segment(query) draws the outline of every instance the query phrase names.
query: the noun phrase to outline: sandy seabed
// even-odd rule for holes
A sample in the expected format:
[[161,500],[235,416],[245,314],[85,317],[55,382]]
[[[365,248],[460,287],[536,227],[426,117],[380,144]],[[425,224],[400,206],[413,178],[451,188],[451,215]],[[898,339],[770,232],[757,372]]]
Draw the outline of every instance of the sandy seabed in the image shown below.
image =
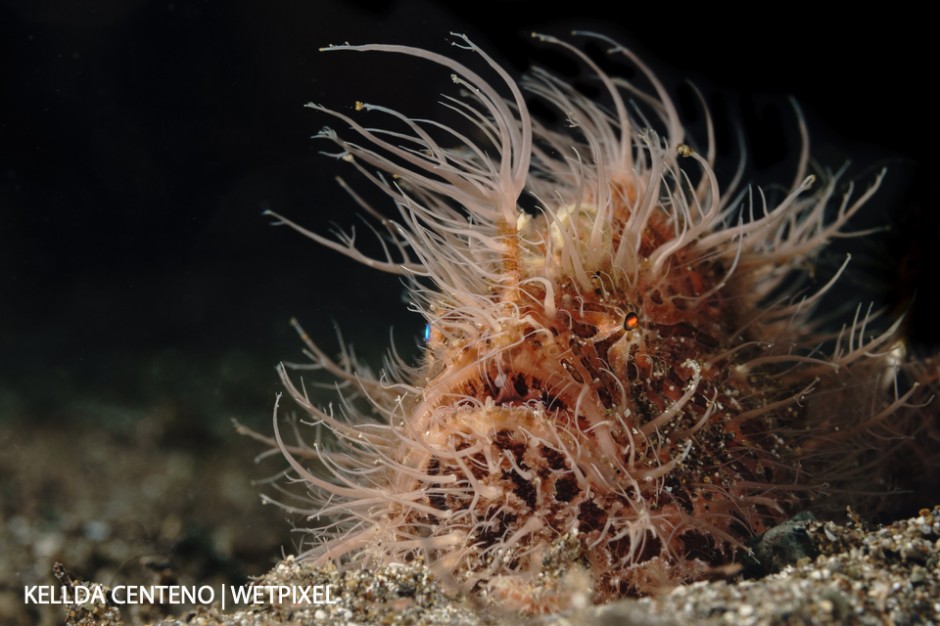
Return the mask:
[[[573,607],[557,614],[524,618],[492,604],[450,593],[431,571],[417,565],[390,566],[380,570],[339,572],[331,568],[314,569],[287,556],[271,568],[291,534],[281,512],[259,505],[258,486],[251,483],[263,473],[248,462],[256,450],[244,440],[224,432],[190,432],[164,415],[94,429],[80,420],[68,427],[12,419],[0,424],[0,440],[9,442],[0,455],[0,554],[0,622],[7,624],[73,625],[138,624],[541,624],[940,624],[940,506],[886,526],[870,528],[857,518],[843,523],[810,521],[799,525],[812,555],[803,557],[764,578],[716,580],[673,589],[654,597],[592,607],[588,579],[573,572],[550,572],[552,602]],[[219,589],[243,586],[253,581],[258,585],[330,589],[330,602],[267,602],[222,610],[219,601],[205,606],[89,603],[83,605],[28,603],[23,590],[32,585],[141,586],[168,585],[208,586]],[[62,563],[69,573],[57,581],[53,564]]]

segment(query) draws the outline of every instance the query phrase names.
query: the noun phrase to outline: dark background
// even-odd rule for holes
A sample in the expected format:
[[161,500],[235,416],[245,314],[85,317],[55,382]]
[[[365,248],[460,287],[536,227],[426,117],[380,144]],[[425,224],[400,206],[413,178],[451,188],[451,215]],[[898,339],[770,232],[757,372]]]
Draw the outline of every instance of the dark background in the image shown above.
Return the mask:
[[333,319],[369,360],[385,349],[390,325],[404,350],[415,345],[422,322],[405,312],[397,279],[377,275],[282,228],[272,228],[260,212],[271,207],[322,233],[355,223],[353,202],[338,191],[332,179],[341,172],[360,190],[364,184],[346,167],[317,153],[327,147],[309,139],[328,119],[301,106],[311,100],[341,108],[362,99],[433,115],[437,94],[450,88],[446,71],[402,58],[318,53],[318,47],[334,42],[396,42],[448,52],[448,30],[463,31],[519,76],[535,59],[565,73],[572,67],[529,39],[532,29],[564,36],[572,27],[600,30],[635,48],[676,89],[688,78],[701,87],[718,118],[724,155],[731,155],[729,120],[737,120],[746,134],[755,178],[788,181],[796,148],[787,96],[795,95],[809,119],[815,156],[832,169],[851,158],[862,180],[884,164],[892,170],[885,192],[867,220],[894,222],[858,266],[896,312],[919,290],[909,329],[916,347],[927,350],[936,342],[935,246],[937,228],[937,114],[925,89],[935,77],[926,21],[913,17],[854,16],[833,24],[793,9],[748,15],[744,29],[710,10],[645,9],[623,2],[615,12],[594,11],[587,2],[547,11],[535,2],[455,3],[453,8],[422,2],[304,2],[99,0],[94,2],[4,2],[0,11],[0,408],[3,414],[58,421],[100,414],[100,405],[134,406],[169,405],[184,418],[225,426],[227,416],[266,422],[278,384],[272,365],[282,359],[298,359],[300,346],[287,321],[296,315],[312,336],[334,348]]

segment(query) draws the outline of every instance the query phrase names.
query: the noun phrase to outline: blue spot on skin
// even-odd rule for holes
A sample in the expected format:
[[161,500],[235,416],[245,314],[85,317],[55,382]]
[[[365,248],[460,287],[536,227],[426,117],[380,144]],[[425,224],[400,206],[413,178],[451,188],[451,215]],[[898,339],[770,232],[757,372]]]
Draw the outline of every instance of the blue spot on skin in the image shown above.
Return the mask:
[[430,329],[430,324],[426,324],[424,332],[424,340],[426,344],[429,340],[431,327]]

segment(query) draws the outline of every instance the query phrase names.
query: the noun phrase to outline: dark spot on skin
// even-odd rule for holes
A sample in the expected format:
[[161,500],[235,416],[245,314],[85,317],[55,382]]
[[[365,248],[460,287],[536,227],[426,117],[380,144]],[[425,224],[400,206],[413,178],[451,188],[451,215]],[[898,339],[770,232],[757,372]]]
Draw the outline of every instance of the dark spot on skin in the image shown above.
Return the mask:
[[429,504],[436,509],[443,511],[448,510],[447,497],[443,494],[434,489],[429,489],[427,495]]
[[609,337],[594,344],[595,358],[600,359],[609,360],[608,353],[612,345],[622,338],[624,333],[620,331],[614,333]]
[[535,509],[537,501],[537,495],[535,487],[528,481],[523,483],[519,483],[514,491],[514,493],[526,503],[530,509]]
[[515,391],[519,398],[523,398],[527,395],[529,390],[528,385],[523,374],[517,374],[513,380],[513,386]]
[[579,532],[589,532],[595,530],[599,530],[603,528],[607,519],[607,514],[591,500],[580,503],[578,516],[579,524]]
[[493,438],[496,445],[502,449],[507,449],[513,445],[512,432],[508,430],[500,430],[495,434]]
[[600,386],[595,389],[598,396],[598,398],[604,407],[613,407],[615,403],[614,402],[613,397],[610,392],[606,386]]
[[628,380],[632,381],[636,381],[639,376],[639,369],[636,364],[631,361],[626,364],[626,375]]
[[644,562],[654,558],[662,553],[662,545],[660,540],[654,536],[646,535],[642,551],[640,553],[640,557],[638,558],[638,562]]
[[556,480],[554,486],[554,497],[557,502],[570,502],[580,491],[576,478],[571,474],[560,477]]
[[[597,369],[594,365],[594,360],[592,357],[584,355],[580,355],[580,362],[585,371],[588,371],[589,379],[592,380],[598,377]],[[579,354],[582,351],[578,350]]]
[[597,334],[598,330],[596,326],[579,322],[574,322],[572,325],[572,333],[581,338],[591,338]]
[[554,449],[544,445],[540,445],[539,451],[542,456],[551,470],[563,470],[567,468],[567,465],[564,454]]
[[563,410],[567,409],[567,404],[562,400],[559,397],[551,395],[548,391],[543,390],[540,399],[547,409],[554,410]]
[[468,466],[475,477],[482,480],[490,476],[489,465],[482,454],[478,454],[468,459]]
[[527,446],[527,442],[514,439],[511,431],[505,430],[497,432],[494,438],[494,443],[499,449],[507,451],[511,453],[516,464],[522,469],[527,471],[528,467],[524,459]]
[[537,498],[537,492],[531,481],[521,476],[514,470],[503,472],[503,478],[509,478],[514,484],[513,493],[523,501],[531,509],[535,509]]
[[572,378],[579,384],[583,384],[583,379],[578,371],[568,360],[562,359],[561,362],[562,365]]
[[509,531],[510,525],[516,521],[517,517],[515,513],[499,512],[490,519],[485,525],[481,525],[477,530],[476,534],[479,542],[485,545],[491,545],[503,539]]

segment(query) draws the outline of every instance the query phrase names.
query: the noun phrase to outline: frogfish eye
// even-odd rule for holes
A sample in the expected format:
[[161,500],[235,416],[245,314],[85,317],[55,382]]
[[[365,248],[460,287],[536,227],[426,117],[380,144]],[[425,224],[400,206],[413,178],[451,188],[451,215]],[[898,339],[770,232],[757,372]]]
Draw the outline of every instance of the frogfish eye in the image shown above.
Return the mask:
[[632,330],[636,329],[639,325],[639,317],[637,313],[630,311],[632,312],[627,313],[624,319],[623,326],[625,330]]

